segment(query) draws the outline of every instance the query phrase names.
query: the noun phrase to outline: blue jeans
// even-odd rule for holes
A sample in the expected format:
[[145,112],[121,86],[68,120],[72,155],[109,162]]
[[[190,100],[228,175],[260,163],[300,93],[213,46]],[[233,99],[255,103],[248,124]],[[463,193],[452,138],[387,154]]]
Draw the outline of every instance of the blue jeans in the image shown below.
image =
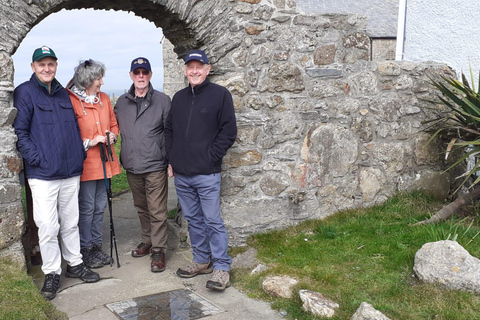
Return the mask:
[[227,252],[228,248],[228,239],[227,232],[220,210],[220,193],[221,173],[208,175],[186,176],[175,173],[175,185],[178,198],[183,213],[185,218],[188,222],[188,228],[193,251],[193,261],[200,263],[207,263],[212,261],[214,269],[229,271],[232,260]]
[[84,181],[80,182],[79,203],[79,223],[78,223],[80,235],[80,244],[81,248],[89,247],[95,244],[102,245],[102,229],[104,213],[107,203],[107,198],[105,180],[101,178],[100,180]]

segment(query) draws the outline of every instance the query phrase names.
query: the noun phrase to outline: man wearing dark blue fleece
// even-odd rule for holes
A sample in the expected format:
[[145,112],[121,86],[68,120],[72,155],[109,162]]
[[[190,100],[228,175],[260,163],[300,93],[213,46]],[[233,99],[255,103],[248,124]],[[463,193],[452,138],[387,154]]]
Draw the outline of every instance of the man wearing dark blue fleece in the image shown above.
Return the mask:
[[169,176],[175,176],[175,186],[179,202],[188,224],[189,233],[193,251],[193,260],[187,267],[177,269],[177,275],[183,278],[189,278],[194,276],[213,272],[213,276],[206,284],[207,288],[223,292],[230,284],[230,269],[231,259],[227,252],[228,248],[227,231],[221,216],[220,207],[221,166],[223,157],[235,141],[237,130],[232,96],[226,88],[210,82],[207,78],[211,68],[207,57],[203,51],[195,50],[188,53],[185,59],[184,73],[190,85],[174,94],[165,130],[165,142],[167,155],[169,159]]

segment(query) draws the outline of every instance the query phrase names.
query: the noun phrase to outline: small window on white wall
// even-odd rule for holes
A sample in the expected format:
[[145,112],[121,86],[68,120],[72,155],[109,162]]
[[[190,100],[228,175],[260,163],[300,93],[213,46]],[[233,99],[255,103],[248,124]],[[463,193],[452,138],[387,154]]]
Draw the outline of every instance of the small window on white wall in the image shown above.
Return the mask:
[[396,44],[396,38],[371,38],[372,44],[371,61],[383,60],[395,60]]

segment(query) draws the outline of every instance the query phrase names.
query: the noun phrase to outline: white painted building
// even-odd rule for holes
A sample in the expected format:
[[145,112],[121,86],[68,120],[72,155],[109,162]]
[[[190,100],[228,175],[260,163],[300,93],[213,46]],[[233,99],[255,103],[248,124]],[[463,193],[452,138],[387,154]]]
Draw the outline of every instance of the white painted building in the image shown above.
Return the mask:
[[478,22],[480,18],[480,5],[478,1],[466,0],[400,0],[399,7],[399,22],[398,26],[396,60],[423,61],[434,61],[446,63],[458,73],[463,72],[469,77],[469,64],[471,63],[474,77],[477,81],[480,68],[480,30]]

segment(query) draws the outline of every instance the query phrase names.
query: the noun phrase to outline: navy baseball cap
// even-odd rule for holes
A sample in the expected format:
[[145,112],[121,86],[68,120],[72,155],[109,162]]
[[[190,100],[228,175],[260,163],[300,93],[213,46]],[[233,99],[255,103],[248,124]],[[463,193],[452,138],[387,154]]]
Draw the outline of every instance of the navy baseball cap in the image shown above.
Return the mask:
[[152,71],[151,68],[150,64],[148,60],[148,59],[141,57],[134,59],[131,64],[131,68],[130,71],[134,71],[136,69],[140,68],[144,68],[149,71]]
[[32,62],[36,61],[40,61],[42,59],[46,57],[51,57],[57,60],[57,58],[53,50],[50,48],[46,46],[42,46],[41,48],[37,48],[34,52],[32,56]]
[[207,57],[204,51],[200,50],[193,50],[188,53],[185,58],[185,64],[193,60],[195,60],[205,64],[209,64],[208,58]]

